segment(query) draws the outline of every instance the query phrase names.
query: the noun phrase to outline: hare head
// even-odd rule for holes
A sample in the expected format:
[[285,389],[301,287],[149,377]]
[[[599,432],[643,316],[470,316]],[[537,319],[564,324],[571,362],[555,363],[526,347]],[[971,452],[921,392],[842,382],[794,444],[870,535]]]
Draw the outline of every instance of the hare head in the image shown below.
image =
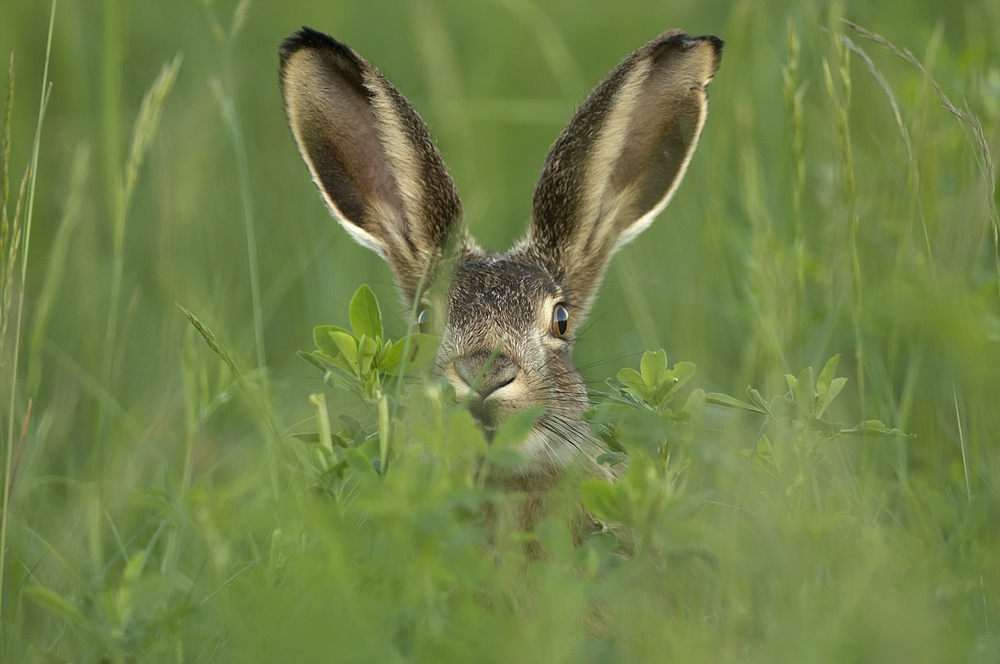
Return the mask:
[[332,214],[357,241],[379,253],[391,267],[405,302],[419,311],[418,324],[441,335],[436,364],[489,436],[508,415],[533,407],[545,408],[521,449],[528,461],[524,474],[554,474],[578,458],[592,457],[598,450],[580,416],[589,406],[586,388],[571,359],[574,337],[586,318],[612,253],[647,227],[666,206],[683,177],[707,115],[706,88],[719,66],[723,42],[715,36],[691,37],[676,31],[666,32],[625,58],[589,95],[551,148],[534,192],[530,227],[525,238],[505,254],[486,253],[467,233],[457,190],[424,122],[400,92],[381,73],[349,47],[324,34],[305,27],[283,42],[280,53],[280,79],[286,114],[301,155]]

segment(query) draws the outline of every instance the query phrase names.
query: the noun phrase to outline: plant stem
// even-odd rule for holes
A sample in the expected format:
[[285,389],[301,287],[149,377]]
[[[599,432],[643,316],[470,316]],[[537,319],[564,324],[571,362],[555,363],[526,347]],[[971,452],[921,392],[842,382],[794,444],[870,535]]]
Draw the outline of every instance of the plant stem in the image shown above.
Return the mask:
[[21,286],[19,294],[11,375],[11,390],[8,417],[9,421],[8,430],[4,477],[3,504],[0,510],[0,577],[0,624],[2,624],[3,601],[6,555],[6,539],[10,499],[9,495],[12,479],[14,418],[21,328],[31,233],[38,160],[43,122],[50,93],[48,77],[53,31],[57,0],[53,0],[51,8],[42,83],[42,90],[30,165],[30,177],[25,220],[24,246],[21,261]]

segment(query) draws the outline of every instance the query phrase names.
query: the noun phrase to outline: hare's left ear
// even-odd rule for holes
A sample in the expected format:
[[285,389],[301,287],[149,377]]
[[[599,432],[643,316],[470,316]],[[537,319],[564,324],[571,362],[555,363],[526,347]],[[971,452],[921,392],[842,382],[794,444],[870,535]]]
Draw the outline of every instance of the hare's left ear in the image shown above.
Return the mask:
[[464,241],[460,199],[447,169],[423,121],[402,94],[369,63],[342,42],[305,27],[282,43],[280,79],[286,113],[299,150],[332,214],[356,240],[379,253],[391,265],[404,296],[411,301],[426,270],[433,270],[447,244]]
[[549,268],[576,307],[585,314],[599,286],[608,261],[616,248],[635,237],[665,208],[681,180],[695,148],[707,114],[706,89],[720,63],[723,41],[713,36],[692,38],[680,32],[668,32],[642,47],[619,64],[589,95],[550,151],[534,193],[531,229],[520,249],[536,257]]

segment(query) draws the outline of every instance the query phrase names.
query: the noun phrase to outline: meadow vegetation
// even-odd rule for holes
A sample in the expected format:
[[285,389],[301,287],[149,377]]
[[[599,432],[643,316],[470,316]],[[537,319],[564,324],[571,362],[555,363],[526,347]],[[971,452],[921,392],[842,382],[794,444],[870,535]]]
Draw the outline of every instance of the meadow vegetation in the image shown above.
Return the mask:
[[[0,54],[14,53],[4,91],[0,248],[0,461],[3,488],[0,533],[0,662],[470,662],[1000,662],[1000,255],[995,166],[1000,120],[1000,6],[988,0],[844,3],[717,1],[361,0],[334,3],[189,0],[157,3],[12,0],[0,7]],[[531,497],[495,489],[483,469],[519,463],[516,447],[538,412],[511,417],[488,444],[448,385],[431,372],[435,339],[413,333],[413,313],[398,306],[387,266],[348,238],[324,210],[287,131],[277,86],[277,46],[302,23],[333,34],[364,54],[404,92],[426,119],[459,187],[471,231],[490,249],[503,249],[523,233],[544,154],[587,91],[623,56],[668,27],[719,35],[727,41],[700,147],[673,202],[648,231],[618,254],[575,352],[595,405],[585,416],[620,478],[613,484],[568,473],[532,532],[519,529],[518,507]],[[598,520],[593,532],[578,528],[581,504]]]

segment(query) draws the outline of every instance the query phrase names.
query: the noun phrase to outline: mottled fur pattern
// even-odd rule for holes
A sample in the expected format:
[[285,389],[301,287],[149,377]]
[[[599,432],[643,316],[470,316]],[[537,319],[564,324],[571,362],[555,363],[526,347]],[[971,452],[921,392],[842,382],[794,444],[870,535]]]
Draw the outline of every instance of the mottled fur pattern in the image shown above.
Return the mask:
[[[361,243],[377,251],[391,266],[406,304],[428,309],[441,340],[436,363],[489,436],[508,415],[539,405],[546,410],[523,445],[527,466],[515,474],[491,480],[521,491],[545,491],[576,459],[592,460],[600,450],[579,416],[589,407],[586,388],[571,359],[573,341],[589,311],[612,253],[648,226],[669,202],[692,156],[707,113],[707,87],[719,65],[723,41],[711,36],[693,38],[676,31],[667,32],[628,56],[589,95],[551,149],[534,193],[531,225],[525,238],[506,254],[485,253],[466,233],[457,191],[424,123],[400,92],[369,63],[344,44],[306,27],[282,43],[280,77],[286,112],[299,150],[332,214]],[[557,307],[569,313],[569,329],[559,335],[552,321]],[[609,475],[595,463],[591,472]]]

